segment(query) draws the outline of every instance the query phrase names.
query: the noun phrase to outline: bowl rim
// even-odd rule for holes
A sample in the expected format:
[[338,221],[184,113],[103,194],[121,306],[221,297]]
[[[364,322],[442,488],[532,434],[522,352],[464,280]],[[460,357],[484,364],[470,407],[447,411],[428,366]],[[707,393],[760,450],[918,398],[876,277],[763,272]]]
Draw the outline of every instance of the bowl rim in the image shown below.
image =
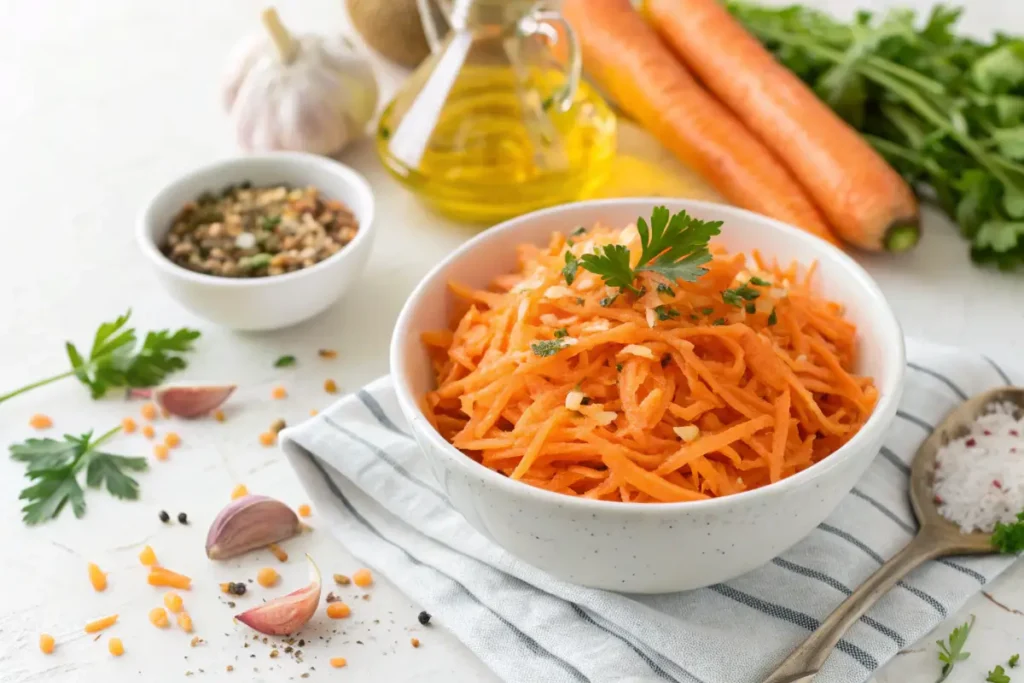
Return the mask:
[[[655,513],[712,513],[739,503],[754,503],[759,499],[792,491],[817,478],[854,456],[888,428],[902,395],[906,368],[905,340],[900,325],[880,288],[870,275],[850,256],[838,248],[800,229],[772,218],[743,209],[713,202],[677,198],[643,197],[587,200],[547,208],[510,219],[482,232],[458,247],[424,276],[408,297],[397,319],[390,346],[389,362],[392,382],[400,406],[414,432],[424,438],[450,462],[486,485],[498,486],[513,496],[520,495],[547,503],[574,507],[587,512],[618,511],[627,515],[649,515]],[[883,348],[883,355],[891,359],[893,370],[884,387],[879,387],[879,400],[865,424],[848,442],[824,459],[797,473],[779,481],[739,493],[696,501],[645,503],[596,500],[570,496],[538,488],[509,478],[474,461],[449,443],[433,428],[422,413],[419,400],[411,394],[406,378],[407,370],[402,350],[417,303],[421,303],[425,290],[448,267],[500,233],[513,231],[537,218],[584,206],[591,208],[624,204],[647,208],[668,203],[680,203],[696,209],[711,209],[762,223],[768,228],[781,231],[813,245],[815,249],[831,252],[863,289],[867,299],[873,303],[880,318],[880,327],[889,331],[876,337],[893,337],[897,344]]]
[[[205,163],[178,174],[149,195],[138,214],[136,221],[136,240],[142,252],[161,270],[173,276],[200,284],[236,288],[250,288],[265,287],[313,276],[317,272],[338,264],[371,237],[375,224],[375,198],[372,188],[364,176],[351,167],[335,159],[303,152],[287,151],[273,151],[264,153],[228,156]],[[242,176],[246,167],[253,162],[274,164],[291,162],[321,169],[338,176],[366,199],[368,210],[365,220],[360,220],[356,236],[336,253],[313,265],[293,272],[257,278],[233,278],[195,272],[173,262],[162,253],[149,226],[155,226],[154,207],[158,201],[200,174],[224,172],[231,174],[236,171]]]

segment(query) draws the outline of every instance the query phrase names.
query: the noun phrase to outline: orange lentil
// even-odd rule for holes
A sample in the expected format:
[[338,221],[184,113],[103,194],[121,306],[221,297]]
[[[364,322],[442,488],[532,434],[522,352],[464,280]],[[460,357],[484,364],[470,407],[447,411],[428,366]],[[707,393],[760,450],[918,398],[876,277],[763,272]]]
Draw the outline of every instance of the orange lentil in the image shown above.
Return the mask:
[[122,421],[122,428],[124,432],[130,434],[135,432],[137,428],[137,425],[135,421],[132,417],[125,417]]
[[327,393],[331,394],[335,394],[338,388],[336,382],[332,379],[326,379],[324,382],[324,389]]
[[148,545],[146,545],[139,554],[140,563],[146,566],[153,566],[157,564],[157,560],[154,550]]
[[309,411],[309,415],[311,416],[315,416],[318,414],[318,410],[316,409],[312,409]]
[[413,648],[418,648],[420,644],[420,643],[419,639],[415,638],[415,637],[411,639],[411,644]]
[[231,591],[231,582],[224,582],[219,584],[220,590],[221,588],[222,593],[229,594]]
[[118,620],[118,614],[109,616],[92,621],[86,624],[84,629],[86,633],[95,633],[103,630],[113,625]]
[[307,504],[301,504],[297,509],[298,514],[302,517],[309,517],[311,514],[311,507]]
[[273,568],[266,567],[259,570],[257,577],[257,582],[264,587],[271,587],[278,581],[279,575]]
[[267,549],[281,562],[285,562],[288,560],[288,556],[287,552],[282,549],[276,544],[272,543],[267,546]]
[[51,635],[44,633],[39,636],[39,647],[42,652],[46,654],[51,654],[55,647],[55,640]]
[[342,657],[337,657],[329,660],[330,665],[334,668],[344,668],[347,664],[347,660]]
[[164,595],[163,601],[168,610],[169,610],[173,613],[178,613],[182,611],[183,605],[182,598],[176,592],[171,591]]
[[164,442],[167,446],[172,448],[176,447],[181,444],[181,439],[179,435],[175,432],[168,432],[164,438]]
[[155,444],[154,447],[154,455],[157,460],[164,461],[168,459],[169,455],[169,449],[167,445],[163,444]]
[[343,602],[338,601],[328,604],[326,611],[327,616],[333,619],[347,618],[351,613],[351,608]]
[[248,495],[248,491],[247,487],[243,484],[237,484],[233,489],[231,493],[231,499],[234,500]]
[[328,359],[332,359],[336,358],[338,354],[337,351],[330,349],[319,349],[318,354],[321,358]]
[[121,639],[112,636],[108,643],[108,650],[111,655],[118,657],[124,654],[124,648]]
[[142,431],[143,435],[147,438],[150,439],[154,438],[155,434],[155,430],[152,425],[147,424],[143,426]]
[[271,395],[273,399],[278,400],[283,399],[287,397],[287,392],[283,386],[278,386],[273,388]]
[[217,422],[224,422],[226,418],[223,411],[218,409],[214,411],[213,416]]
[[34,414],[29,421],[30,426],[36,429],[45,429],[51,427],[53,423],[50,417],[42,414]]
[[94,563],[89,562],[88,565],[88,573],[89,579],[95,591],[100,592],[105,590],[107,586],[106,574]]
[[190,615],[186,612],[181,612],[176,619],[178,625],[185,633],[191,633],[193,629],[193,624]]
[[157,415],[157,410],[155,405],[151,402],[147,402],[141,406],[140,411],[142,417],[147,420],[151,421],[156,419]]
[[161,607],[155,607],[150,611],[148,616],[150,623],[159,628],[166,628],[169,624],[168,616],[166,610]]
[[150,585],[188,590],[191,588],[191,578],[164,568],[158,567],[153,567],[147,577],[147,581]]
[[373,583],[373,579],[371,571],[365,568],[357,570],[353,575],[352,579],[355,584],[360,587],[367,587]]
[[259,440],[262,445],[267,446],[272,446],[276,441],[277,436],[274,432],[268,431],[269,432],[264,432],[259,435]]

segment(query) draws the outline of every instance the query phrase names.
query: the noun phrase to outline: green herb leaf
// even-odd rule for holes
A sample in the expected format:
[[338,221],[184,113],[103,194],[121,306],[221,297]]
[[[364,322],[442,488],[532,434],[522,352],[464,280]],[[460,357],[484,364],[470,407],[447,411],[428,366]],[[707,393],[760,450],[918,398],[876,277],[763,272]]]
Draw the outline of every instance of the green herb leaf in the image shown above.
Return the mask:
[[567,250],[565,254],[565,265],[562,270],[563,275],[567,285],[572,285],[575,279],[580,261],[574,256],[572,252]]
[[127,471],[144,471],[149,468],[144,457],[128,457],[103,453],[92,453],[89,458],[86,474],[86,482],[89,487],[100,488],[105,481],[108,492],[116,498],[133,500],[138,497],[138,483],[123,472]]
[[660,293],[665,294],[669,296],[675,296],[675,293],[673,289],[667,285],[661,283],[657,284],[657,291]]
[[580,260],[582,267],[589,271],[601,276],[607,285],[637,292],[633,285],[635,274],[630,265],[630,253],[626,245],[603,245],[597,252],[583,255]]
[[705,307],[700,310],[700,312],[704,315],[710,315],[714,313],[715,309],[712,307]]
[[723,318],[718,318],[712,322],[713,327],[714,326],[721,326],[726,324],[726,320]]
[[986,683],[1010,683],[1011,679],[1005,672],[1004,668],[1000,665],[996,665],[993,670],[990,671],[985,679]]
[[554,339],[531,343],[531,349],[536,356],[543,357],[548,357],[567,347],[563,337]]
[[260,227],[266,231],[272,231],[279,225],[282,219],[280,215],[275,216],[263,216],[260,222]]
[[737,288],[729,289],[722,291],[722,297],[724,302],[730,305],[742,308],[746,302],[756,300],[760,295],[760,291],[751,287],[746,283]]
[[773,307],[772,311],[771,311],[767,320],[767,326],[774,326],[777,322],[777,313],[775,308]]
[[1024,511],[1017,514],[1017,522],[1009,524],[998,522],[995,527],[991,537],[992,545],[1002,553],[1011,554],[1015,554],[1024,551]]
[[1019,654],[1014,654],[1008,659],[1008,664],[1011,668],[1015,668],[1019,662],[1020,656]]
[[771,282],[767,281],[755,276],[752,276],[749,281],[749,283],[758,286],[771,286]]
[[559,328],[554,331],[554,335],[555,339],[562,339],[568,336],[568,332],[566,328]]
[[293,355],[283,355],[278,357],[274,363],[274,367],[290,367],[296,365],[297,361],[296,357]]
[[936,683],[940,683],[946,679],[953,670],[956,664],[969,658],[970,653],[962,651],[974,624],[974,616],[972,615],[967,623],[953,629],[948,638],[948,643],[942,640],[935,641],[939,648],[938,658],[943,664],[940,677]]
[[665,305],[660,305],[654,308],[658,318],[658,320],[663,321],[680,317],[679,316],[679,312],[673,308]]
[[752,303],[747,303],[745,307],[745,312],[749,314],[753,314],[756,313],[756,304]]
[[586,227],[580,226],[575,229],[571,234],[572,237],[578,237],[584,235],[587,231]]

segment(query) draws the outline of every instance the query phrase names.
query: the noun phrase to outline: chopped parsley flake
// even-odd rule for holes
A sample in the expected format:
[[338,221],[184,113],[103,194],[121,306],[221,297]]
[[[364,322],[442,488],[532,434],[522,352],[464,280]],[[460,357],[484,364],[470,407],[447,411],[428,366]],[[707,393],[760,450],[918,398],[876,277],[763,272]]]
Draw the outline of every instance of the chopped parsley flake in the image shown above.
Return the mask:
[[762,279],[755,276],[750,278],[749,283],[758,286],[771,286],[771,282]]
[[726,320],[723,318],[718,318],[712,322],[712,325],[717,326],[721,326],[726,324]]
[[555,330],[554,335],[555,339],[560,339],[564,338],[568,336],[568,332],[566,328],[562,328]]
[[757,313],[756,312],[756,305],[753,303],[747,303],[745,309],[746,313],[751,314]]
[[579,265],[579,261],[570,251],[566,251],[565,256],[565,265],[562,270],[563,275],[567,285],[573,285]]
[[774,326],[777,322],[777,313],[775,308],[773,308],[768,318],[767,322],[768,326]]
[[657,290],[659,293],[666,294],[670,296],[674,296],[675,294],[673,289],[667,285],[663,284],[657,284]]
[[760,292],[746,284],[737,288],[724,290],[722,294],[723,301],[728,304],[738,307],[743,307],[745,302],[753,301],[760,296]]
[[679,317],[679,312],[673,308],[665,305],[661,305],[654,308],[659,320],[664,321]]
[[543,357],[548,357],[567,347],[563,337],[554,339],[531,343],[531,349],[536,356]]

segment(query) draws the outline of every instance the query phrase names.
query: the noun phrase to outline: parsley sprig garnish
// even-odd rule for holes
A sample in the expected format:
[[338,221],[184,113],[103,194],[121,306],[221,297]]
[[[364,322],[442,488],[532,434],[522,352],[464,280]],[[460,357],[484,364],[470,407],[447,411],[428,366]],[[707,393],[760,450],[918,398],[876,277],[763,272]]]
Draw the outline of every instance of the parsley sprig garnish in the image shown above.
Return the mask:
[[22,509],[24,523],[31,525],[55,518],[69,502],[76,517],[82,517],[85,512],[84,492],[77,479],[78,474],[84,470],[87,486],[97,488],[105,485],[110,494],[120,499],[136,499],[138,495],[138,483],[126,471],[136,472],[147,470],[146,458],[121,456],[98,451],[100,446],[121,430],[117,427],[93,440],[91,431],[80,436],[64,435],[63,440],[31,438],[22,443],[9,446],[12,459],[28,464],[26,474],[34,483],[20,492],[19,498],[27,502]]
[[991,537],[991,541],[993,546],[1003,553],[1012,554],[1019,553],[1024,550],[1024,511],[1017,515],[1017,522],[1009,524],[998,522],[995,527]]
[[970,621],[953,629],[948,638],[948,644],[942,640],[935,641],[939,648],[938,658],[943,664],[940,677],[936,683],[940,683],[946,679],[953,670],[956,663],[969,659],[970,653],[962,651],[974,623],[974,615],[971,615]]
[[1010,677],[1005,673],[1005,669],[1000,665],[996,665],[993,670],[989,671],[985,681],[988,683],[1011,683]]
[[161,383],[168,374],[187,367],[182,355],[192,350],[192,343],[201,335],[198,331],[186,328],[175,331],[165,330],[148,332],[140,345],[134,328],[126,328],[131,314],[131,310],[113,321],[101,324],[97,330],[87,359],[72,342],[66,342],[66,350],[72,366],[71,370],[30,384],[0,396],[0,403],[33,389],[74,375],[90,389],[93,398],[102,397],[108,389],[120,387],[149,387]]
[[635,268],[630,265],[630,252],[627,246],[616,244],[602,246],[595,253],[583,255],[579,261],[583,268],[602,277],[606,285],[639,294],[639,289],[633,284],[640,273],[645,271],[657,273],[671,282],[680,281],[694,282],[707,271],[702,266],[712,259],[707,247],[710,238],[720,232],[721,221],[702,221],[691,216],[684,211],[671,215],[666,207],[658,206],[652,212],[650,226],[642,217],[637,219],[637,229],[641,242],[641,253]]

